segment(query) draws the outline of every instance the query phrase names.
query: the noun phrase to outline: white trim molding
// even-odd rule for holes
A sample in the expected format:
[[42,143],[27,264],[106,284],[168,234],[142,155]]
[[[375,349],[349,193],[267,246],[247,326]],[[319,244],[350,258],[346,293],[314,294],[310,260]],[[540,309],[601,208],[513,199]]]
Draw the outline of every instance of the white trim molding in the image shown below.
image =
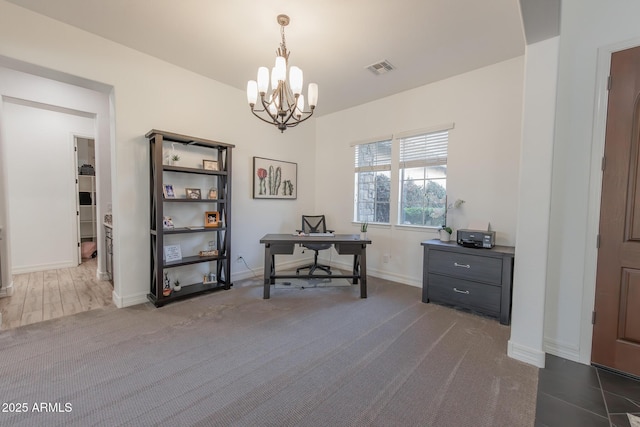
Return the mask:
[[527,347],[516,343],[512,340],[509,340],[508,343],[507,355],[512,358],[532,365],[541,368],[545,368],[545,357],[546,353],[539,350]]

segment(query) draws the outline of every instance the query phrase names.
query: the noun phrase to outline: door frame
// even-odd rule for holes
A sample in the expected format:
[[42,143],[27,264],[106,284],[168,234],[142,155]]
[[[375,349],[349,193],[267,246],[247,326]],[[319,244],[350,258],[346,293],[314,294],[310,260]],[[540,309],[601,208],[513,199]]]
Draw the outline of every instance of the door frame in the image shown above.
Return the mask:
[[77,265],[80,265],[82,261],[81,252],[81,241],[80,218],[79,188],[79,184],[78,157],[78,138],[81,137],[75,134],[72,135],[73,143],[73,148],[74,160],[73,160],[75,172],[75,190],[76,198],[75,196],[76,204],[76,235],[77,249],[76,253],[77,257]]
[[610,72],[612,54],[619,51],[640,46],[640,38],[635,38],[598,48],[596,75],[595,103],[592,134],[589,191],[587,215],[586,240],[584,259],[584,282],[581,318],[580,347],[579,351],[580,361],[587,364],[591,364],[592,339],[593,332],[592,317],[595,304],[596,279],[598,250],[597,245],[599,231],[603,173],[602,166],[605,144],[608,97],[608,79]]

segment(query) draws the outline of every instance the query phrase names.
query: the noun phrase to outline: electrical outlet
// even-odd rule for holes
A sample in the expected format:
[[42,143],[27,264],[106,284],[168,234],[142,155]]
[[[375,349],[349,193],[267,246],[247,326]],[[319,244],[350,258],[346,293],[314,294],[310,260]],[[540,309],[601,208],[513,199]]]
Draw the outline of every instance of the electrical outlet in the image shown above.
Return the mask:
[[244,259],[244,258],[242,254],[238,254],[236,259],[236,263],[241,263]]
[[383,259],[383,263],[389,263],[390,257],[390,255],[388,254],[383,254],[382,261]]

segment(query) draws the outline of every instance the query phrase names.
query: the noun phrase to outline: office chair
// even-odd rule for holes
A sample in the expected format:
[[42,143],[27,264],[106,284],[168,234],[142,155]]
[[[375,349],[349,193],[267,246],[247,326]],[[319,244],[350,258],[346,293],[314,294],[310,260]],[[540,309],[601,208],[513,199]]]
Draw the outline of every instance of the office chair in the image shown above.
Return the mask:
[[[328,230],[326,227],[325,215],[302,215],[302,229],[297,231],[301,231],[306,234],[315,233],[325,233],[329,232],[331,233],[335,230]],[[320,269],[330,274],[331,274],[330,266],[318,264],[318,251],[328,249],[333,245],[330,243],[310,243],[308,244],[302,244],[303,247],[314,251],[314,263],[300,267],[296,269],[296,274],[299,274],[300,270],[309,269],[310,276],[316,269]]]

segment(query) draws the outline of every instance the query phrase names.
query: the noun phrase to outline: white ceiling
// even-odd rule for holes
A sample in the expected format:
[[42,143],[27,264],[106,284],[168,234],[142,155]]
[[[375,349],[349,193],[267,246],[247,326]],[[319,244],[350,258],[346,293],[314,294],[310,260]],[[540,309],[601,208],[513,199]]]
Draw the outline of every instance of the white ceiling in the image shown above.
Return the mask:
[[[290,65],[298,65],[304,72],[305,83],[316,82],[320,88],[316,115],[324,115],[525,54],[525,41],[519,0],[225,0],[7,0],[15,4],[88,31],[245,91],[247,81],[255,78],[258,66],[272,67],[281,36],[275,17],[282,12],[289,15],[292,21],[285,31],[288,48],[291,52]],[[364,67],[385,59],[397,68],[391,72],[376,77]]]

